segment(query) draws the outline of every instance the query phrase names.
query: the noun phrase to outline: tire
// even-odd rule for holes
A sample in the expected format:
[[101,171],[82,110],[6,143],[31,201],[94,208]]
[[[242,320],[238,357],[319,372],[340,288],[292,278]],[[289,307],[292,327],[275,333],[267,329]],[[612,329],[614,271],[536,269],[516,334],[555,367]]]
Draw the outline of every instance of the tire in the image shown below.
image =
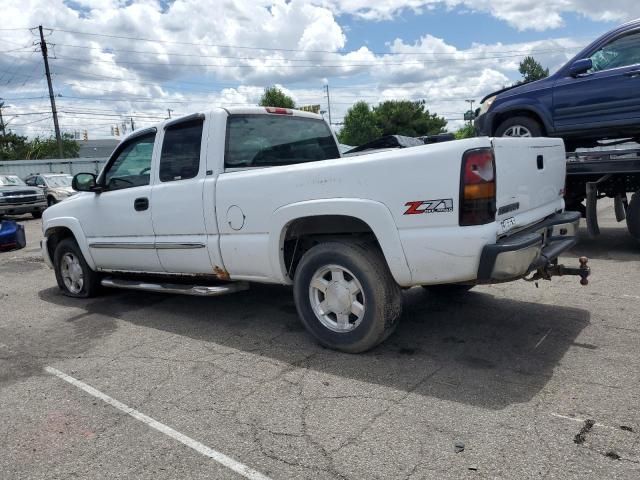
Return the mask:
[[36,212],[32,212],[31,214],[34,219],[40,219],[42,216],[42,211],[38,211]]
[[626,217],[627,227],[629,232],[636,240],[640,241],[640,191],[633,193],[626,212]]
[[54,197],[50,196],[47,198],[47,202],[48,206],[49,207],[58,203],[56,199]]
[[307,251],[299,262],[294,279],[294,299],[299,316],[306,329],[325,347],[349,353],[359,353],[371,349],[386,339],[396,329],[402,310],[402,291],[393,278],[381,252],[373,244],[333,241],[319,244]]
[[[510,136],[515,137],[539,137],[543,136],[543,130],[541,125],[535,120],[529,117],[523,116],[515,116],[506,119],[498,126],[495,132],[496,137]],[[528,131],[528,134],[524,135],[509,134],[509,130],[518,128],[519,126],[522,130],[520,131]]]
[[439,284],[437,285],[424,285],[423,288],[429,292],[433,294],[450,296],[459,295],[463,294],[474,288],[474,285],[456,284]]
[[70,238],[64,238],[56,247],[54,254],[54,269],[58,285],[63,294],[71,297],[80,298],[89,298],[95,296],[98,292],[100,285],[100,277],[98,273],[90,269],[83,256],[75,240]]

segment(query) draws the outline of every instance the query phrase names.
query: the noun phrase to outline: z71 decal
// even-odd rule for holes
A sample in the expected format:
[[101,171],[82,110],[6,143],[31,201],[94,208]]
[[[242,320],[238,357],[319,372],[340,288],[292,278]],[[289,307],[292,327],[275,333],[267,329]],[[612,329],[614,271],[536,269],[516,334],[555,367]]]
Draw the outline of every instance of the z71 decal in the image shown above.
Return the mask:
[[404,214],[405,215],[421,214],[432,213],[436,213],[453,212],[453,199],[437,199],[433,200],[415,201],[408,202],[404,205],[408,207]]

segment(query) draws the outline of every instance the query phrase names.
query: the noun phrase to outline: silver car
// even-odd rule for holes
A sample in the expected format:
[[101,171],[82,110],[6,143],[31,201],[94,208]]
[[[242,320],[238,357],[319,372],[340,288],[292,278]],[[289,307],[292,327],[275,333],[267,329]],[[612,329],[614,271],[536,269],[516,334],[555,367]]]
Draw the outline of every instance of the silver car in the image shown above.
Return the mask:
[[44,192],[46,196],[48,206],[55,204],[77,193],[72,188],[71,184],[73,176],[66,174],[47,174],[36,174],[28,176],[25,180],[27,185],[41,188]]
[[47,206],[46,198],[44,192],[36,188],[29,188],[17,175],[11,174],[4,174],[0,173],[0,218],[4,215],[18,215],[27,213],[31,213],[34,218],[41,218],[42,212]]

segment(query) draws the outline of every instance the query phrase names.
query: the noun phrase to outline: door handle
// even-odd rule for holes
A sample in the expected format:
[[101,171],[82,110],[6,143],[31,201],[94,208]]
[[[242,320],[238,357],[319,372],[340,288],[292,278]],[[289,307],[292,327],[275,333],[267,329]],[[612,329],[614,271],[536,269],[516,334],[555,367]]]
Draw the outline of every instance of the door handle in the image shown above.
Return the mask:
[[144,197],[139,198],[135,199],[134,204],[134,209],[137,211],[143,211],[148,209],[149,207],[149,202],[148,198]]
[[629,77],[633,78],[640,77],[640,69],[636,69],[624,73],[623,75]]

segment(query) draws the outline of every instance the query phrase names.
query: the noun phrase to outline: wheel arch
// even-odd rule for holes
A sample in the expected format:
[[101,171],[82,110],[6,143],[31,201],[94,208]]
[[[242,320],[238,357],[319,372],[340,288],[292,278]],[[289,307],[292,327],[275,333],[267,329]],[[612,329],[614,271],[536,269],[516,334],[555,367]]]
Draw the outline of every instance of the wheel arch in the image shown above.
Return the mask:
[[270,263],[274,275],[280,282],[290,284],[295,265],[296,256],[286,244],[293,239],[312,237],[316,239],[321,236],[331,239],[348,235],[370,235],[380,248],[392,275],[398,284],[405,286],[411,284],[411,275],[393,217],[385,205],[374,201],[359,199],[328,199],[306,201],[284,206],[275,211],[269,238]]
[[500,124],[509,118],[520,116],[528,117],[534,120],[540,124],[543,131],[544,136],[548,135],[552,130],[551,123],[541,111],[533,106],[524,106],[521,105],[510,108],[502,109],[494,114],[491,127],[491,134],[494,135]]
[[78,245],[88,265],[92,270],[96,270],[95,262],[92,257],[85,237],[78,221],[72,218],[61,218],[46,222],[43,229],[46,240],[46,245],[50,259],[53,259],[56,246],[59,242],[65,238],[73,238]]

